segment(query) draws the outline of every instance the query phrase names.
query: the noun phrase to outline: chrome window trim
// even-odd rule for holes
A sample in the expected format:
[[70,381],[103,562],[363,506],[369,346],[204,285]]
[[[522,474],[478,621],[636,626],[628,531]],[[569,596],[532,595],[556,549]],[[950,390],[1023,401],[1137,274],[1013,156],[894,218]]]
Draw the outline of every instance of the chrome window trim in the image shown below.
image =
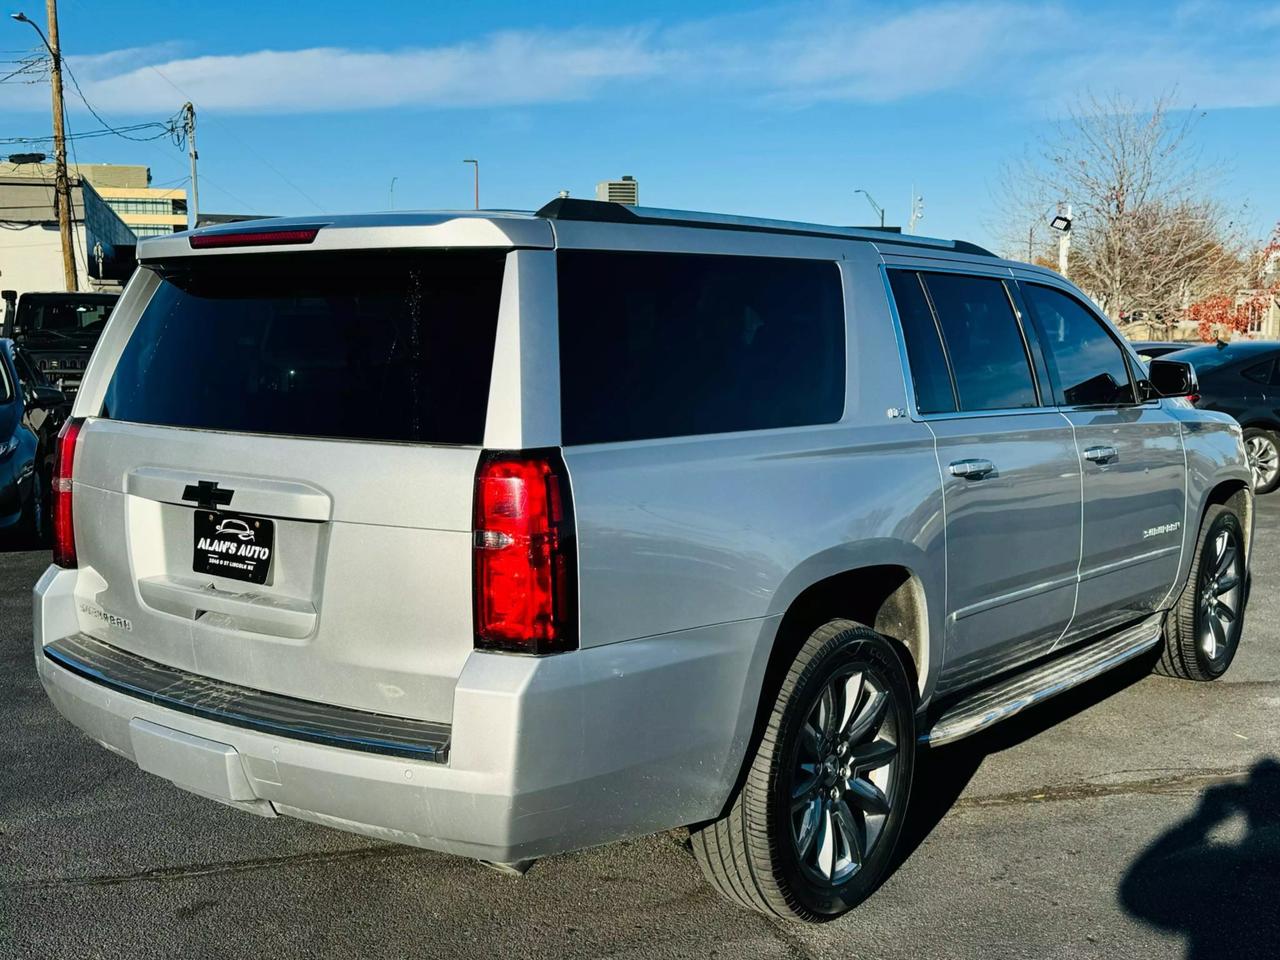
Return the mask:
[[[1041,403],[1037,406],[923,414],[918,410],[915,388],[901,320],[888,278],[888,270],[895,269],[916,273],[927,272],[946,272],[1009,281],[1013,272],[1006,267],[992,265],[985,271],[972,269],[968,264],[948,268],[901,263],[887,263],[882,259],[878,265],[897,343],[900,365],[904,380],[909,416],[913,421],[922,422],[963,419],[999,417],[1044,413],[1057,413],[1061,408]],[[1022,317],[1011,299],[1010,305],[1026,349],[1028,345],[1022,328]],[[1038,375],[1028,351],[1027,359],[1033,382],[1036,386],[1038,399],[1044,398],[1038,387]]]
[[1075,299],[1100,321],[1118,343],[1132,365],[1136,364],[1135,370],[1143,369],[1142,361],[1132,342],[1120,332],[1102,310],[1084,292],[1056,273],[1049,272],[1045,275],[1033,273],[1028,267],[1011,269],[1015,283],[1020,285],[1024,283],[1037,284],[1055,289]]

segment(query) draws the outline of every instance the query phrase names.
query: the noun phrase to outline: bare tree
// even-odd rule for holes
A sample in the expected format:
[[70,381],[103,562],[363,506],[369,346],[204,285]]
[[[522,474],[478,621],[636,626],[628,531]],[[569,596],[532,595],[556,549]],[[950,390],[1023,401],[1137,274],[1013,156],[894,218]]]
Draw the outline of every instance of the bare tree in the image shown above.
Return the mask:
[[1061,200],[1072,203],[1074,217],[1069,274],[1112,318],[1123,324],[1138,317],[1168,333],[1193,302],[1232,286],[1245,264],[1246,231],[1213,193],[1217,170],[1202,163],[1191,134],[1202,113],[1171,114],[1168,94],[1146,109],[1119,95],[1102,98],[1090,95],[1080,100],[1024,160],[1007,169],[1003,194],[1005,247],[1011,255],[1049,260],[1050,231],[1035,232]]

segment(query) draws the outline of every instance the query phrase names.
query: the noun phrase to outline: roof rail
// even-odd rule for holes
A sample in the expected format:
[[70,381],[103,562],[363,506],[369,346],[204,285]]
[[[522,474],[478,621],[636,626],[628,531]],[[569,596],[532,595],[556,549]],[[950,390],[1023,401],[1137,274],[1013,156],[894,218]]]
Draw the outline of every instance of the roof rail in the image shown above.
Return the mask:
[[554,221],[577,221],[645,225],[657,225],[786,234],[801,236],[855,239],[906,246],[923,247],[984,256],[996,256],[990,251],[973,243],[910,235],[904,235],[896,231],[871,227],[848,227],[710,213],[630,206],[614,202],[569,198],[556,198],[535,212],[535,216]]

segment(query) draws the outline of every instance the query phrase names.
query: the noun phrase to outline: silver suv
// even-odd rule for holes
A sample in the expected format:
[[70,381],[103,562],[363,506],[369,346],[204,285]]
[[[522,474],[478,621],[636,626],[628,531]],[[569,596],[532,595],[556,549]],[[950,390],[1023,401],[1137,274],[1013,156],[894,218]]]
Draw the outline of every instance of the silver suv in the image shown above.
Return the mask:
[[1160,672],[1197,681],[1220,677],[1236,654],[1246,599],[1253,504],[1240,428],[1230,418],[1190,407],[1194,371],[1159,359],[1146,368],[1089,301],[1058,275],[962,243],[819,225],[738,219],[561,199],[535,214],[396,214],[226,226],[144,241],[141,262],[98,345],[62,437],[54,483],[55,561],[35,587],[35,656],[46,691],[63,715],[109,749],[183,788],[264,817],[283,815],[522,870],[538,857],[682,826],[709,881],[735,903],[785,917],[830,920],[863,899],[891,867],[919,750],[969,735],[1118,664],[1146,655]]

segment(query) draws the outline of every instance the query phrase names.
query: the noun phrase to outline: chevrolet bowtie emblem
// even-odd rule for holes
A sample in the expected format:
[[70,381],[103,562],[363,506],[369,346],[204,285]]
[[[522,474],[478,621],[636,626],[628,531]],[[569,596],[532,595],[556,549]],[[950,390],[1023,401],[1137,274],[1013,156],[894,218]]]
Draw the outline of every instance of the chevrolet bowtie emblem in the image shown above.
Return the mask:
[[220,488],[216,481],[207,481],[203,480],[195,484],[186,485],[182,495],[182,500],[193,501],[199,508],[212,510],[230,503],[235,491],[230,489]]

